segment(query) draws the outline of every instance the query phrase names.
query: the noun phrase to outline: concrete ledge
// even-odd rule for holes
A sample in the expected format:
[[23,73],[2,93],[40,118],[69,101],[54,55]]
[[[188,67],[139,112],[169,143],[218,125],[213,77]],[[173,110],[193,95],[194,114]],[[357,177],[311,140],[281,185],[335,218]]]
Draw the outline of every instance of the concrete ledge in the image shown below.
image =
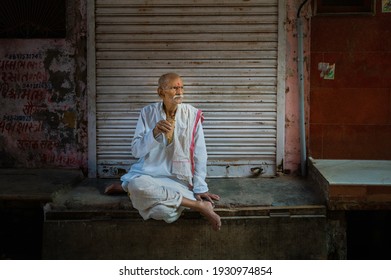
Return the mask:
[[328,259],[330,254],[328,220],[324,217],[303,217],[294,219],[289,217],[271,218],[257,216],[227,219],[223,219],[223,224],[220,232],[213,232],[208,224],[203,219],[195,218],[182,218],[172,224],[153,220],[144,221],[132,219],[128,220],[60,220],[46,221],[44,225],[44,236],[43,259],[152,259],[156,260],[163,259],[224,259]]
[[[274,178],[207,179],[211,192],[218,193],[221,197],[221,201],[217,202],[215,211],[224,219],[235,219],[267,217],[326,217],[326,208],[319,195],[315,192],[315,188],[309,184],[307,180],[298,177],[283,176]],[[73,221],[88,220],[92,221],[127,220],[144,221],[133,207],[129,199],[125,194],[111,196],[103,194],[106,186],[114,181],[110,179],[86,179],[76,187],[56,192],[51,203],[46,204],[44,211],[45,222],[54,221]],[[199,213],[189,210],[184,210],[181,219],[200,220],[206,225],[208,224]]]
[[73,187],[80,183],[85,178],[80,170],[68,169],[0,169],[0,202],[3,204],[19,204],[23,205],[36,203],[42,204],[52,201],[52,194],[63,189]]
[[308,181],[297,177],[282,176],[274,178],[209,179],[208,183],[211,191],[223,197],[216,207],[216,211],[222,218],[222,231],[213,233],[208,223],[199,213],[187,210],[179,220],[171,224],[153,220],[144,221],[132,207],[127,195],[109,196],[103,194],[104,187],[113,180],[105,179],[88,179],[76,187],[56,193],[52,202],[47,204],[45,208],[43,255],[43,259],[327,259],[330,255],[330,248],[343,247],[344,237],[338,246],[331,245],[330,235],[344,235],[338,226],[331,227],[326,214],[326,208],[316,190]]
[[[317,205],[325,203],[313,183],[300,177],[282,175],[274,178],[226,178],[206,179],[211,192],[218,193],[222,199],[216,204],[222,207],[245,206],[287,206],[310,205]],[[86,208],[94,207],[105,208],[132,207],[126,204],[129,200],[126,195],[119,195],[109,196],[104,194],[105,187],[117,179],[85,179],[75,187],[57,193],[54,197],[53,205],[59,206],[77,208],[81,207]]]
[[[221,195],[221,200],[216,203],[216,211],[223,217],[237,216],[292,215],[325,215],[325,207],[324,202],[314,186],[310,185],[308,181],[298,177],[282,176],[274,178],[267,178],[207,179],[210,191]],[[117,195],[111,196],[103,194],[106,186],[113,182],[113,179],[86,179],[82,183],[75,187],[56,192],[51,203],[48,203],[45,208],[45,219],[47,220],[66,216],[70,219],[80,219],[84,217],[92,218],[94,216],[102,218],[138,218],[138,215],[133,208],[129,199],[126,195]],[[186,211],[186,216],[193,216],[190,211]]]
[[391,161],[379,160],[322,160],[310,158],[309,165],[310,176],[323,193],[330,210],[391,210]]
[[[144,221],[133,208],[130,201],[126,195],[113,196],[103,195],[104,187],[113,180],[107,179],[85,179],[79,170],[20,170],[2,169],[1,176],[0,200],[4,209],[18,209],[28,204],[31,208],[25,208],[26,213],[32,208],[41,210],[45,219],[34,222],[34,239],[27,239],[20,248],[21,252],[31,244],[36,244],[33,258],[54,259],[312,259],[345,258],[344,220],[340,217],[329,220],[325,204],[314,185],[306,179],[290,176],[279,176],[275,178],[266,178],[208,179],[211,191],[219,194],[222,198],[215,208],[222,218],[223,228],[217,233],[212,231],[208,223],[198,212],[184,211],[183,216],[173,224],[152,220]],[[21,232],[9,246],[10,251],[25,233]],[[11,231],[3,236],[12,236],[16,234]],[[42,251],[38,251],[36,247],[42,244]],[[22,229],[25,222],[21,222]]]

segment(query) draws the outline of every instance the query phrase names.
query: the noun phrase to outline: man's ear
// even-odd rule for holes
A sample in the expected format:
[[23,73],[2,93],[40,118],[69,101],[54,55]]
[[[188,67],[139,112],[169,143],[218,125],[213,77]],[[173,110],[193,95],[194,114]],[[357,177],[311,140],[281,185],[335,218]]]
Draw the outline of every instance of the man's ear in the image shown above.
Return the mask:
[[158,87],[157,92],[159,96],[159,97],[163,98],[164,97],[163,90],[162,88]]

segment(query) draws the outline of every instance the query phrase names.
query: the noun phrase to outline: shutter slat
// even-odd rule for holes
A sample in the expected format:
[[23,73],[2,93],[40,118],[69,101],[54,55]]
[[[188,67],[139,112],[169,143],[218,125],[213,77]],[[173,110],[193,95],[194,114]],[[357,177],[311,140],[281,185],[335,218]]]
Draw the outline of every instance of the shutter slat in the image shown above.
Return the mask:
[[251,173],[249,168],[262,166],[267,176],[274,175],[276,162],[277,84],[278,30],[278,0],[222,0],[218,1],[206,0],[133,0],[96,0],[96,96],[97,156],[98,172],[101,177],[114,176],[106,170],[129,167],[135,160],[131,155],[131,142],[141,108],[149,104],[160,100],[156,93],[157,81],[160,75],[167,72],[176,72],[183,77],[185,86],[185,101],[204,111],[205,118],[203,125],[208,154],[208,171],[210,176],[247,176]]

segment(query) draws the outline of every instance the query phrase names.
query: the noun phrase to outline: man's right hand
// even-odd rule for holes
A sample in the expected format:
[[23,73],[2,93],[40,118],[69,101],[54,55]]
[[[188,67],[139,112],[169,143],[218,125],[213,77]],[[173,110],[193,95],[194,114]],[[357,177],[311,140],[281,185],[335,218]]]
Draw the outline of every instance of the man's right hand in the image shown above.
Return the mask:
[[160,120],[156,125],[154,129],[153,128],[153,133],[154,137],[156,137],[160,134],[162,133],[164,134],[169,132],[172,128],[172,126],[168,121],[164,120]]

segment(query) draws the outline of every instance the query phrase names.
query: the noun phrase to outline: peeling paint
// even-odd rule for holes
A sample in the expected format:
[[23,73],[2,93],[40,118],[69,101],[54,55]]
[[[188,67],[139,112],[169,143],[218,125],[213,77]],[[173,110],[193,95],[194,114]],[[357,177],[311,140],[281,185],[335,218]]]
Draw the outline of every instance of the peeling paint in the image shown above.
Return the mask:
[[46,167],[62,167],[87,169],[87,142],[86,51],[86,0],[67,1],[68,27],[67,39],[2,40],[2,48],[0,52],[0,153],[1,157],[0,167],[25,167],[29,168]]
[[77,117],[75,112],[64,112],[64,116],[62,122],[68,127],[73,129],[77,127],[76,126]]
[[[286,85],[285,98],[286,110],[285,114],[286,118],[285,129],[285,151],[283,167],[287,172],[294,174],[298,172],[300,165],[300,141],[298,132],[299,130],[299,107],[297,67],[297,40],[296,21],[298,9],[302,1],[287,1],[286,37],[286,48],[287,52],[286,65]],[[310,37],[309,35],[311,11],[311,0],[302,8],[302,17],[304,17],[304,52],[309,54]],[[305,95],[309,96],[309,72],[308,59],[305,58],[306,64],[307,65],[304,70],[305,82]],[[308,108],[308,98],[306,98],[307,101],[304,107]]]

